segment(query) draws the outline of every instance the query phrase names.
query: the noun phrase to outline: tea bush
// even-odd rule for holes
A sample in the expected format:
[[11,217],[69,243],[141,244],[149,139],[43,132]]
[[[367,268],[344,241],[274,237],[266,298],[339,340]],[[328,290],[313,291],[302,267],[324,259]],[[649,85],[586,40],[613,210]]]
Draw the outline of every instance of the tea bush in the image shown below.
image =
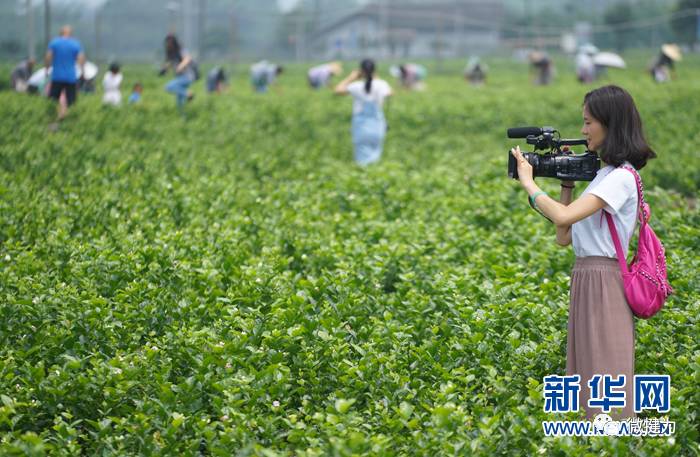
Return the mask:
[[[562,71],[553,87],[531,87],[524,65],[494,61],[488,86],[473,89],[452,73],[459,64],[446,62],[444,73],[431,74],[426,93],[397,92],[386,108],[390,128],[382,162],[365,169],[353,165],[349,129],[351,100],[306,89],[301,67],[282,74],[278,88],[263,96],[251,93],[243,73],[234,78],[230,92],[219,97],[206,96],[198,82],[197,95],[181,117],[149,67],[126,67],[125,90],[137,77],[145,83],[144,104],[113,109],[101,108],[99,96],[83,96],[56,133],[46,131],[54,109],[45,99],[0,92],[0,390],[0,454],[7,455],[580,455],[699,455],[700,345],[698,341],[700,217],[696,204],[700,182],[697,61],[688,58],[672,85],[654,86],[639,63],[623,73],[611,71],[607,80],[625,86],[636,99],[651,143],[660,155],[642,172],[653,213],[653,226],[667,247],[671,282],[677,291],[660,315],[636,323],[636,372],[671,374],[673,438],[544,438],[540,421],[556,418],[543,412],[542,376],[565,372],[568,283],[574,254],[555,245],[553,226],[528,208],[523,191],[505,176],[507,150],[516,143],[505,138],[505,128],[517,125],[556,125],[567,137],[579,137],[582,97],[588,89]],[[544,189],[557,192],[557,182],[543,180]]]

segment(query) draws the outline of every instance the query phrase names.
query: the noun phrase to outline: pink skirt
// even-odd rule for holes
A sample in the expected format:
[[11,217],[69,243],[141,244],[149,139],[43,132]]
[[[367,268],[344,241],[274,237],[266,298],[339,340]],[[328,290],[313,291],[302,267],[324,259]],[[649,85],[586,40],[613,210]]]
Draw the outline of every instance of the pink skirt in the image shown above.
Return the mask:
[[[626,404],[624,408],[612,408],[608,414],[615,419],[634,417],[633,377],[634,373],[634,317],[625,299],[621,274],[617,259],[593,256],[576,258],[571,278],[567,346],[567,375],[580,374],[579,408],[586,412],[586,417],[590,419],[603,412],[600,408],[588,408],[588,401],[591,393],[588,382],[595,374],[618,376],[622,374],[626,375],[625,391]],[[603,394],[601,382],[599,397]]]

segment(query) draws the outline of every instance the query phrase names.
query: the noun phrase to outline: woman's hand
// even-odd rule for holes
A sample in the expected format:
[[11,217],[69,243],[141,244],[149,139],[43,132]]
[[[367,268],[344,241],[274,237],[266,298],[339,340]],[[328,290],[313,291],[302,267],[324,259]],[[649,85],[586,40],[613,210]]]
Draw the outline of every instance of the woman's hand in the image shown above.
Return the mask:
[[511,153],[516,160],[517,166],[517,171],[520,182],[525,186],[534,182],[533,175],[533,171],[532,167],[529,163],[523,156],[518,145],[515,148],[511,149]]
[[184,55],[181,61],[176,68],[175,72],[178,74],[182,73],[186,67],[190,64],[192,60],[191,56],[187,55]]
[[344,95],[348,94],[347,88],[349,84],[361,78],[361,73],[359,70],[355,69],[344,79],[335,86],[334,93],[337,95]]

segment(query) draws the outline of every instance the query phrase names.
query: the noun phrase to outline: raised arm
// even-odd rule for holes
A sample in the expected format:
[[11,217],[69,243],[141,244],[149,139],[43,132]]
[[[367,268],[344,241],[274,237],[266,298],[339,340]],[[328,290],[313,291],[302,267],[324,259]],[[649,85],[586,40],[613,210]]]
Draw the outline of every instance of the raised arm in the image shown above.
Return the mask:
[[337,84],[334,89],[334,95],[348,95],[348,86],[353,82],[359,79],[362,73],[358,70],[353,70],[348,76]]
[[190,55],[188,54],[184,54],[181,61],[178,65],[176,69],[175,68],[176,73],[180,73],[191,63],[192,59]]

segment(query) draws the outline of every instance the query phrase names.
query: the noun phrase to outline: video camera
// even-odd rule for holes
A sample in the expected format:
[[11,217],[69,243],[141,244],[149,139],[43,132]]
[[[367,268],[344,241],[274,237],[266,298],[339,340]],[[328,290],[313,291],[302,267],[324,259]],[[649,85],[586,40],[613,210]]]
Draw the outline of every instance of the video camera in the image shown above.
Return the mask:
[[[573,154],[569,149],[562,151],[562,146],[587,145],[587,139],[561,139],[558,131],[552,127],[518,127],[507,129],[507,138],[525,138],[527,143],[534,146],[534,150],[549,150],[542,154],[534,152],[522,152],[523,157],[533,166],[533,177],[548,177],[571,181],[593,181],[600,167],[600,159],[596,153],[588,151],[582,154]],[[518,179],[516,159],[508,151],[508,176],[514,179]]]

